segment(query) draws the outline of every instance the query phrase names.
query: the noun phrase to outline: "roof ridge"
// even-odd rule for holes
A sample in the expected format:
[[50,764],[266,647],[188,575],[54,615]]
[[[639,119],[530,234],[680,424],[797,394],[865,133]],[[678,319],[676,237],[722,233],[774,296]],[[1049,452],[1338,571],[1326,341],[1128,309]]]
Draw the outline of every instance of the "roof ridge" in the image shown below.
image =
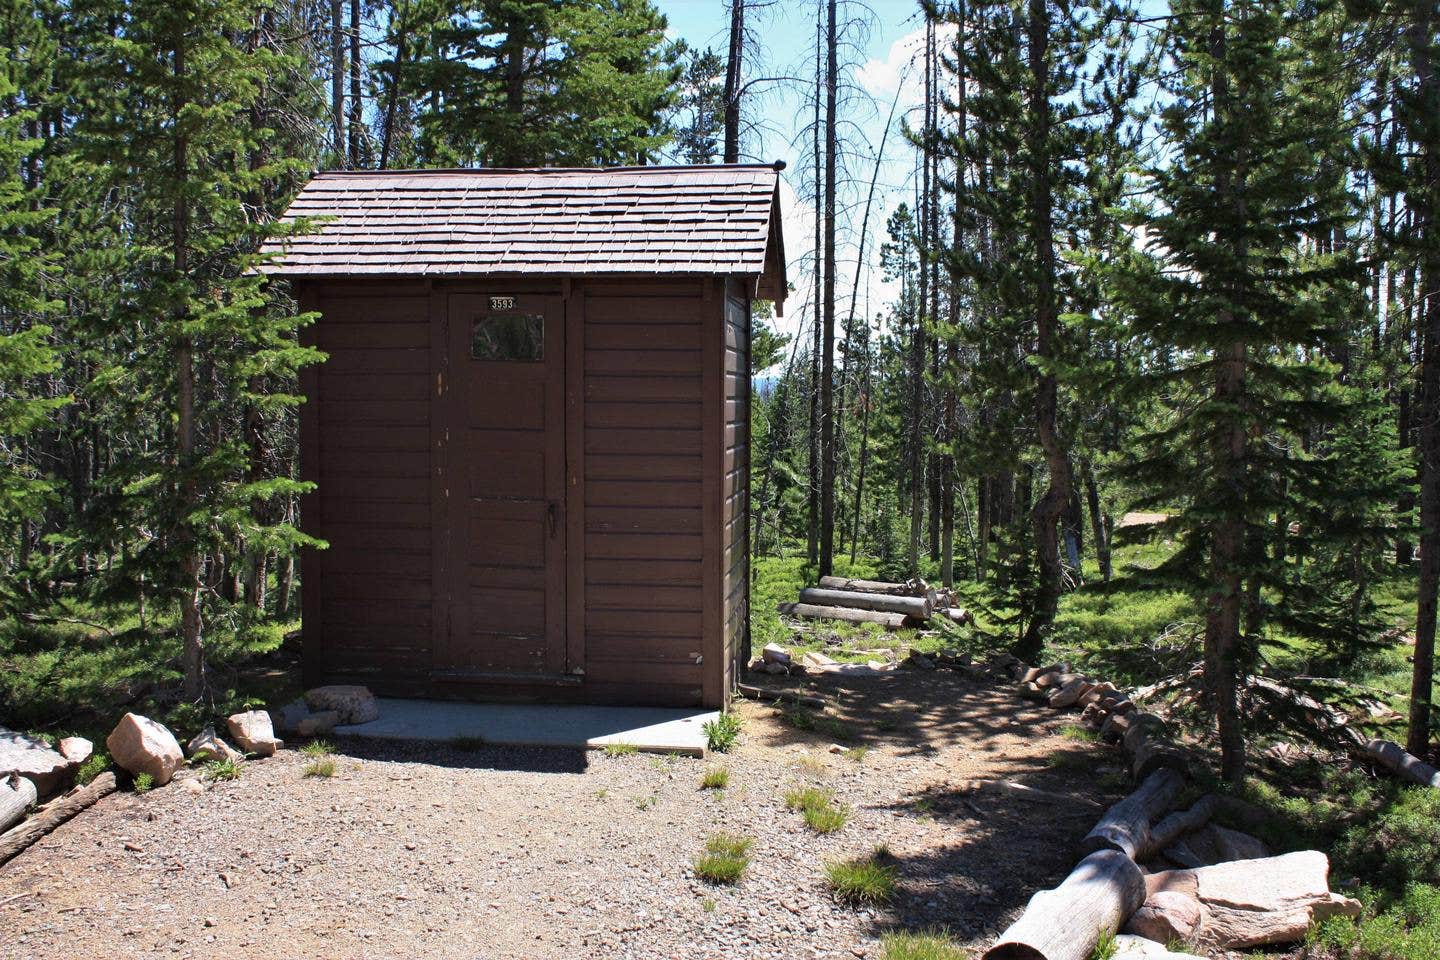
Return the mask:
[[778,160],[772,163],[699,164],[573,167],[484,167],[432,168],[396,168],[369,170],[335,170],[317,171],[311,179],[372,176],[482,175],[519,174],[554,174],[577,173],[595,174],[614,173],[649,173],[660,174],[685,171],[766,170],[778,172],[785,168],[785,162]]

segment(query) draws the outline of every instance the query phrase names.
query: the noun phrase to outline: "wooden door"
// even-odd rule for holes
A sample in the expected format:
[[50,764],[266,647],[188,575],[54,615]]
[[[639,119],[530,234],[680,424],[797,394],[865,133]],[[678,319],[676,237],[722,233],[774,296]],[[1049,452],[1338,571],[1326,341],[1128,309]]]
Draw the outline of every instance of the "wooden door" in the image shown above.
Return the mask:
[[565,674],[564,300],[558,296],[450,294],[448,305],[449,353],[448,454],[449,524],[439,535],[448,538],[449,624],[446,640],[438,646],[436,666],[439,678],[485,681],[544,679]]

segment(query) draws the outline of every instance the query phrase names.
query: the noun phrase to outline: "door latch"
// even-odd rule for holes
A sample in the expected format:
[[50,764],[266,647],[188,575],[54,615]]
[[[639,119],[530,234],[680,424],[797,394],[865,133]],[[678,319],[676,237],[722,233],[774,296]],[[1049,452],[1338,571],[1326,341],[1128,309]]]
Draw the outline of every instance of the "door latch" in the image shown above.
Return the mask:
[[550,501],[547,506],[547,516],[549,528],[549,534],[552,539],[556,536],[558,528],[558,515],[559,511],[558,504],[554,501]]

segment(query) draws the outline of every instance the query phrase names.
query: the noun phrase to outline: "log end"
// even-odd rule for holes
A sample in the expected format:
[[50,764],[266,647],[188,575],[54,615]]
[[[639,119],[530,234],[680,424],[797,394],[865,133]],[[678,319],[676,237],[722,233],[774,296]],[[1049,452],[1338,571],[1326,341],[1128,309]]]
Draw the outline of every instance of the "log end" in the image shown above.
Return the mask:
[[982,955],[982,960],[1047,960],[1044,954],[1034,947],[1024,943],[1010,941],[1006,942],[998,942]]

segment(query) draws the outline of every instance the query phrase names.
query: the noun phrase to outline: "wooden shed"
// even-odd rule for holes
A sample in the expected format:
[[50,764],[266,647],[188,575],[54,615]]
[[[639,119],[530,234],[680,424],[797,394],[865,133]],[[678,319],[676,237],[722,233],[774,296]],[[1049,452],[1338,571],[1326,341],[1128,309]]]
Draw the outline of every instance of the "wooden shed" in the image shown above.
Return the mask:
[[302,307],[321,315],[305,334],[329,359],[304,373],[300,431],[301,476],[318,486],[302,503],[302,528],[330,544],[302,556],[305,682],[359,682],[390,695],[709,706],[725,703],[739,659],[748,654],[748,486],[751,299],[784,300],[786,286],[776,164],[598,169],[518,169],[321,173],[291,204],[289,218],[318,218],[313,231],[274,246],[266,273],[290,279]]

